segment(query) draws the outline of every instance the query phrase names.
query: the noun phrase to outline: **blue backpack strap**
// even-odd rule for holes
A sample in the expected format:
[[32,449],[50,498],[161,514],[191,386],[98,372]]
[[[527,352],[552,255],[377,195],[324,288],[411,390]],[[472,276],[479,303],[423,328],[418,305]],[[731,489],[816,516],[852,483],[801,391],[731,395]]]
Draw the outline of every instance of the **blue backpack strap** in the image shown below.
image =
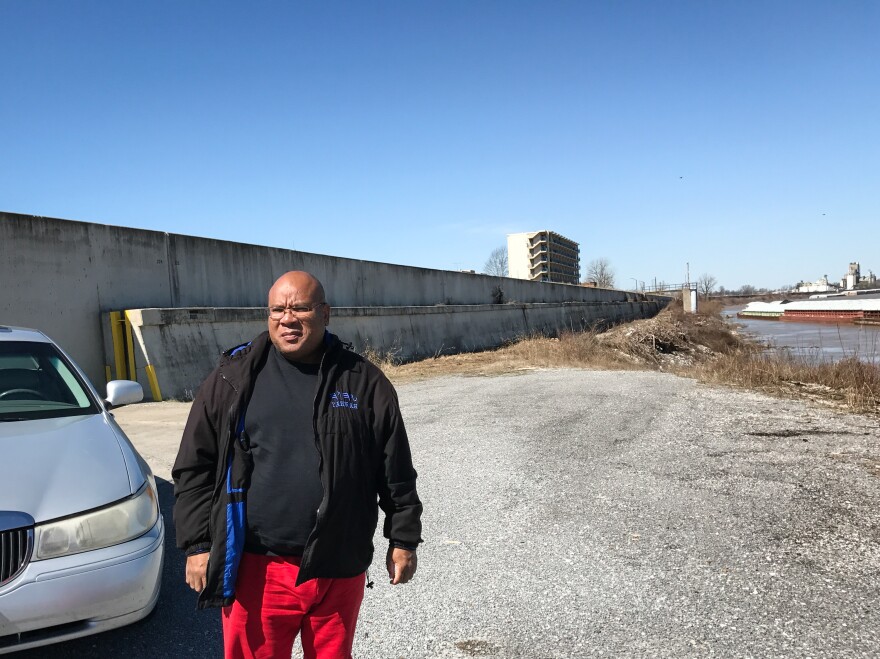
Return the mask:
[[[231,598],[234,594],[237,575],[243,549],[246,530],[246,505],[244,499],[244,489],[233,487],[231,475],[233,455],[231,451],[228,458],[226,478],[227,484],[226,525],[225,551],[223,575],[223,598]],[[239,416],[235,439],[243,448],[247,449],[244,433],[246,408]]]
[[224,354],[230,357],[234,356],[241,352],[250,346],[252,342],[249,342],[242,344],[229,349],[222,354]]

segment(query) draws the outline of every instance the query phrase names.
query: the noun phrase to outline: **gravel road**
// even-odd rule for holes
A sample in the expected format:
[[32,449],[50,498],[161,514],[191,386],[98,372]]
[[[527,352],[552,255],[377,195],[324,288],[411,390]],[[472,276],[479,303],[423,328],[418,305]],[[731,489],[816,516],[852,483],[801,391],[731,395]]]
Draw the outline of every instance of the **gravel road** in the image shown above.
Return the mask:
[[[877,657],[880,646],[880,431],[877,421],[750,393],[710,387],[682,378],[659,373],[547,370],[497,377],[444,377],[398,387],[425,504],[424,538],[418,573],[411,584],[391,588],[382,576],[384,550],[378,552],[360,619],[354,655],[365,658],[492,657]],[[194,611],[194,597],[182,584],[182,558],[171,548],[159,608],[148,620],[128,628],[58,646],[53,657],[214,657],[222,655],[217,614]],[[188,405],[164,403],[121,408],[116,416],[162,480],[162,507],[170,528],[170,468]]]

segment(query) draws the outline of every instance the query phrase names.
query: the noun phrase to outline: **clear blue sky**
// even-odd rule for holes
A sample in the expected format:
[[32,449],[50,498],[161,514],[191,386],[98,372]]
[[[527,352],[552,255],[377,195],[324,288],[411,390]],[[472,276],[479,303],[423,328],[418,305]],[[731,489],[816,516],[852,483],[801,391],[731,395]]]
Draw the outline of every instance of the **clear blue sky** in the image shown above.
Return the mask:
[[421,2],[259,2],[0,0],[0,210],[227,239],[342,256],[444,269],[481,269],[492,249],[506,243],[506,233],[550,228],[581,243],[582,272],[592,258],[608,258],[622,288],[637,280],[683,281],[688,261],[692,278],[708,271],[729,289],[746,283],[769,288],[827,274],[837,280],[853,260],[880,273],[880,2],[745,1]]

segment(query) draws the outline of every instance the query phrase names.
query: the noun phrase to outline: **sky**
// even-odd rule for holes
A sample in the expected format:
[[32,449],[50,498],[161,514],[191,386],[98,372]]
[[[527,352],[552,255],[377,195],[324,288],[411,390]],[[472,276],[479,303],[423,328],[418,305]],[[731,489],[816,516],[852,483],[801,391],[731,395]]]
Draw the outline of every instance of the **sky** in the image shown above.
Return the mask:
[[93,0],[0,0],[0,210],[222,239],[353,258],[441,269],[482,269],[489,255],[510,233],[550,229],[580,243],[582,277],[591,259],[608,259],[619,287],[694,279],[707,272],[728,289],[746,284],[770,288],[845,274],[851,260],[880,273],[880,2],[856,1],[495,1],[229,2]]

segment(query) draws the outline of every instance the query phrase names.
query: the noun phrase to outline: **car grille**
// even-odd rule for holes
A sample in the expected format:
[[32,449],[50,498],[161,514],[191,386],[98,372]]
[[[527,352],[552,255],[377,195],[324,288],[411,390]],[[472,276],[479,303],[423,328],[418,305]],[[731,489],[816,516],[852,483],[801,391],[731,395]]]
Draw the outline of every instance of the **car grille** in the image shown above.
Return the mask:
[[12,530],[0,531],[0,585],[7,583],[17,576],[27,565],[30,559],[33,546],[33,528],[21,528]]

